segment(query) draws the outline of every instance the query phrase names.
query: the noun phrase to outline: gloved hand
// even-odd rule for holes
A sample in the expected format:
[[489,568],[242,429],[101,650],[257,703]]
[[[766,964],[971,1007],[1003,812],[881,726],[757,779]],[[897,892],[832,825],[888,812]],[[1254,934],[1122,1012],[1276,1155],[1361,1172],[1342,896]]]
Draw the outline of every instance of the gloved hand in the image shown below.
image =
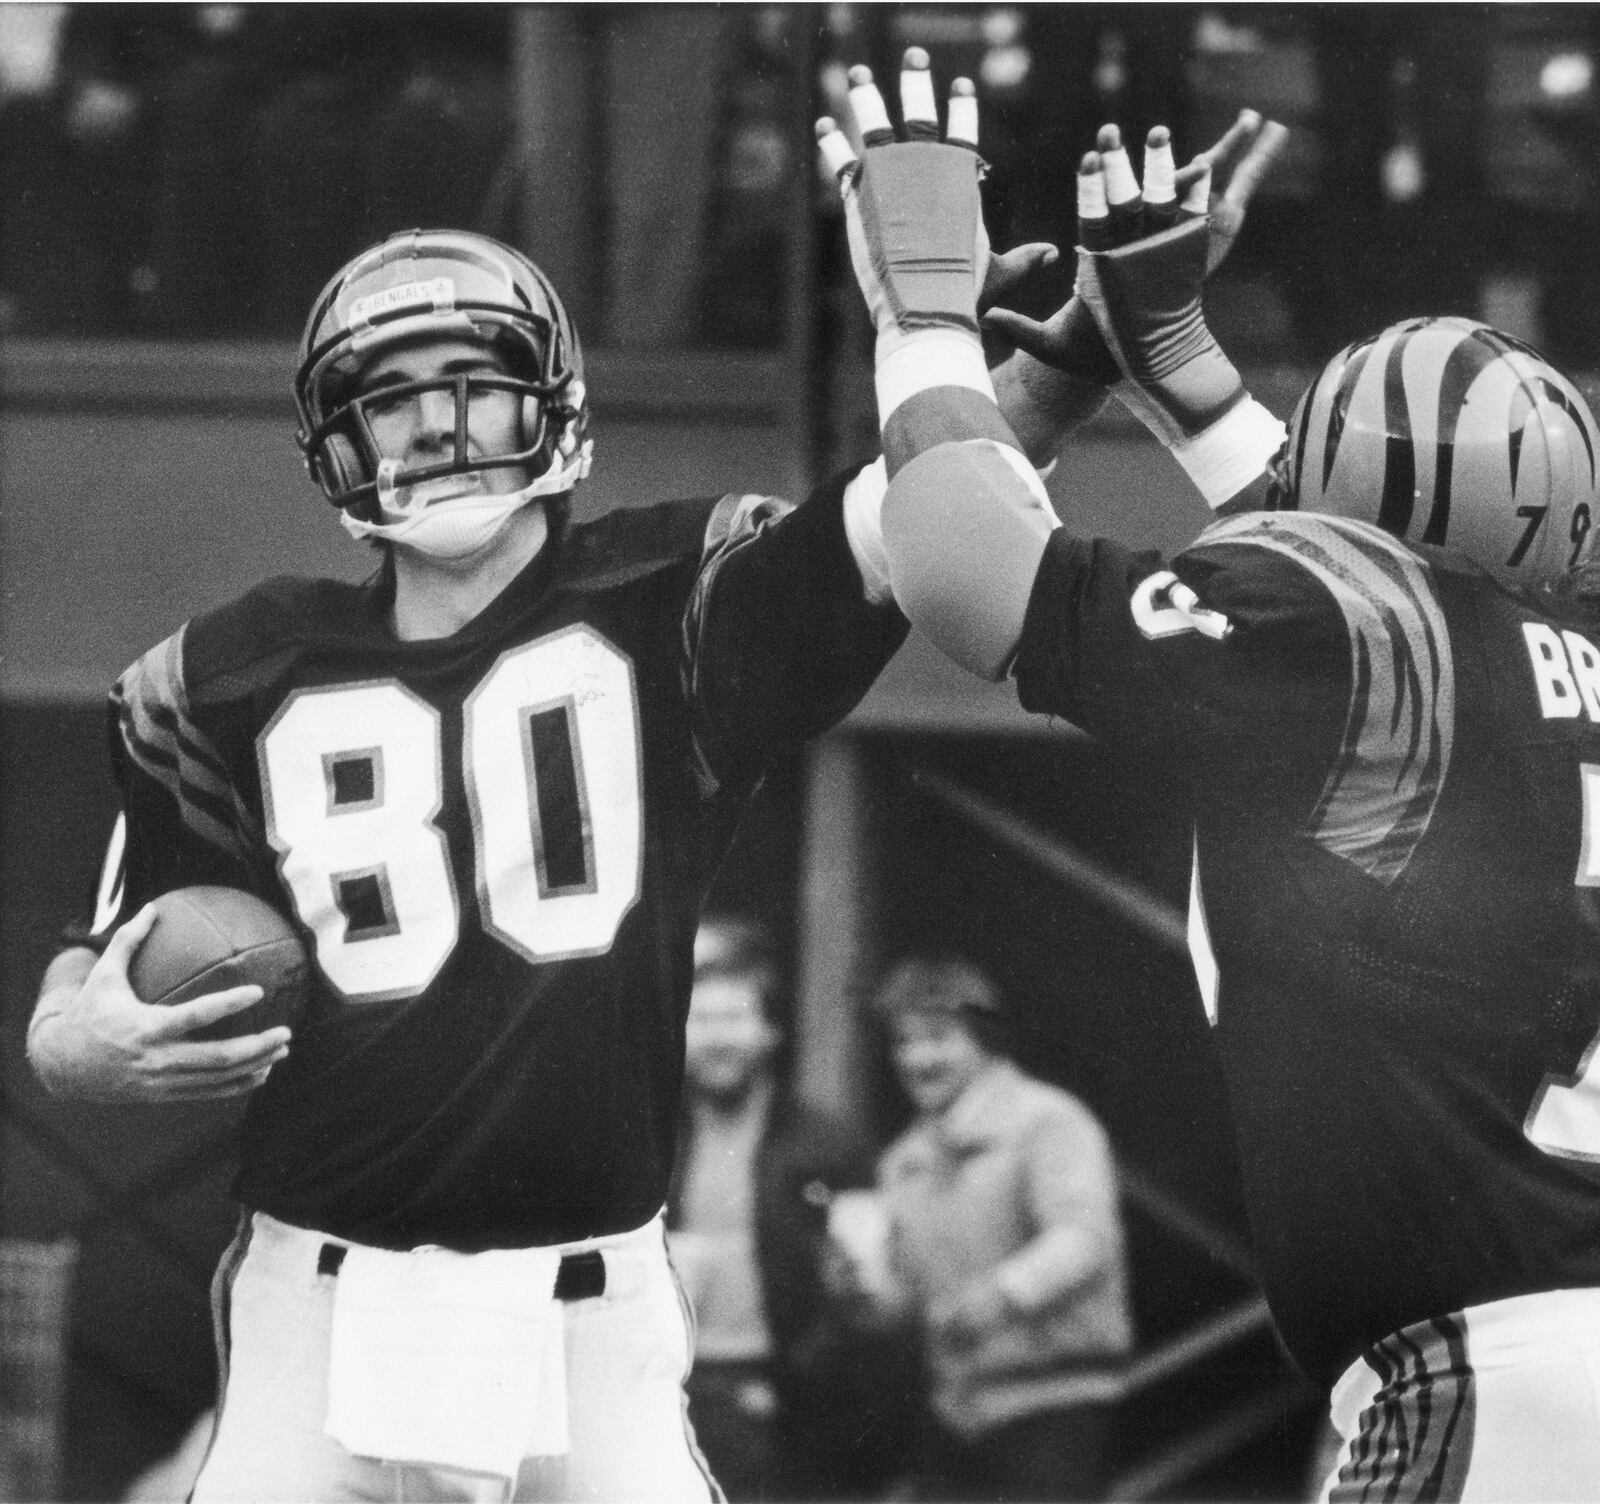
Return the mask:
[[876,327],[875,379],[886,466],[891,482],[901,468],[954,433],[1016,444],[997,407],[977,325],[979,298],[1014,281],[1047,255],[1045,247],[1024,247],[1004,258],[991,257],[977,186],[984,167],[977,153],[978,105],[971,81],[958,78],[951,86],[947,125],[941,142],[928,54],[917,47],[907,49],[899,82],[907,140],[898,140],[869,68],[850,69],[850,110],[863,145],[860,159],[840,127],[828,116],[816,122],[823,160],[839,181],[855,275]]
[[1205,274],[1209,228],[1204,218],[1195,218],[1112,251],[1080,251],[1076,294],[1091,314],[1119,370],[1118,395],[1170,449],[1192,441],[1246,397],[1240,374],[1218,345],[1205,322],[1200,296]]
[[[1118,367],[1117,396],[1173,453],[1213,509],[1224,504],[1262,475],[1283,441],[1283,423],[1247,396],[1240,374],[1217,343],[1205,321],[1201,298],[1203,283],[1212,263],[1209,206],[1210,163],[1201,158],[1173,177],[1171,193],[1141,194],[1116,140],[1113,151],[1087,154],[1079,171],[1080,205],[1103,193],[1107,211],[1078,250],[1077,296],[1090,312]],[[1238,216],[1229,216],[1221,231],[1230,239],[1237,230]],[[1146,174],[1164,190],[1164,173]]]
[[[1243,224],[1250,200],[1282,150],[1288,131],[1251,110],[1243,110],[1228,131],[1180,172],[1175,170],[1170,134],[1165,127],[1153,127],[1146,141],[1143,188],[1135,178],[1117,126],[1102,127],[1097,140],[1101,171],[1078,174],[1078,243],[1089,250],[1107,250],[1162,230],[1209,208],[1206,262],[1207,276],[1223,263]],[[1010,309],[992,308],[981,319],[986,332],[1000,335],[1031,356],[1082,381],[1109,388],[1119,380],[1120,370],[1081,297],[1074,296],[1048,320],[1037,321]],[[1212,178],[1226,173],[1227,185],[1222,193],[1210,194]],[[1180,208],[1179,190],[1186,196]]]
[[958,79],[952,84],[946,138],[941,143],[928,56],[920,47],[906,51],[901,79],[901,99],[908,140],[898,141],[869,68],[857,65],[849,71],[851,111],[864,145],[864,160],[858,159],[845,134],[829,116],[818,120],[816,130],[824,160],[839,180],[854,270],[879,336],[903,336],[919,330],[946,328],[977,334],[976,305],[991,263],[977,187],[984,166],[977,152],[977,102],[970,80]]

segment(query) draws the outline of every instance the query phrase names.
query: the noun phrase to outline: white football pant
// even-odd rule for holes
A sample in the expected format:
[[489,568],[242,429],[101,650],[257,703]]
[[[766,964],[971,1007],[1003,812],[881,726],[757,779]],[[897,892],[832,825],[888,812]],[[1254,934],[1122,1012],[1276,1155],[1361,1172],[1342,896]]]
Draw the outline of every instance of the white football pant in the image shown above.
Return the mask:
[[329,1270],[329,1246],[341,1242],[256,1213],[249,1217],[218,1271],[214,1293],[225,1382],[215,1436],[192,1496],[194,1503],[364,1500],[383,1501],[637,1501],[641,1504],[709,1504],[722,1498],[692,1437],[683,1386],[691,1356],[691,1319],[667,1258],[661,1217],[633,1232],[565,1246],[562,1253],[600,1252],[605,1264],[604,1293],[563,1302],[557,1352],[564,1351],[567,1453],[526,1458],[515,1479],[456,1468],[354,1455],[327,1433],[330,1345],[338,1272]]
[[1600,1501],[1600,1289],[1577,1289],[1510,1298],[1415,1324],[1377,1344],[1343,1374],[1332,1393],[1332,1421],[1342,1439],[1337,1461],[1319,1496],[1325,1504],[1363,1499],[1469,1501]]

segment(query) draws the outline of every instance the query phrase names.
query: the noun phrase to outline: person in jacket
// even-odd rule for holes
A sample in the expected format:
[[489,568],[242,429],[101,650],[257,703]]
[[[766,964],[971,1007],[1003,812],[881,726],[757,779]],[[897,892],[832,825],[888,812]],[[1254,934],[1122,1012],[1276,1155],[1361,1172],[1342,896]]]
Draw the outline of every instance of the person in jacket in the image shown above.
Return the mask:
[[902,1464],[909,1377],[902,1348],[891,1338],[872,1344],[843,1322],[821,1279],[828,1211],[835,1199],[872,1185],[874,1149],[850,1124],[800,1099],[790,1088],[778,962],[770,934],[749,918],[724,915],[704,919],[696,933],[694,982],[686,1031],[684,1147],[668,1205],[668,1240],[673,1264],[695,1310],[695,1361],[687,1386],[696,1440],[732,1502],[874,1497]]
[[1092,1112],[1071,1094],[1028,1075],[1009,1058],[1008,1021],[993,981],[965,960],[914,957],[894,967],[874,999],[887,1031],[895,1071],[915,1110],[913,1121],[880,1160],[881,1259],[873,1253],[859,1213],[838,1245],[834,1271],[878,1320],[910,1326],[919,1333],[927,1387],[926,1413],[914,1469],[916,1497],[926,1499],[1076,1500],[1103,1497],[1113,1404],[1132,1332],[1115,1163],[1105,1132]]

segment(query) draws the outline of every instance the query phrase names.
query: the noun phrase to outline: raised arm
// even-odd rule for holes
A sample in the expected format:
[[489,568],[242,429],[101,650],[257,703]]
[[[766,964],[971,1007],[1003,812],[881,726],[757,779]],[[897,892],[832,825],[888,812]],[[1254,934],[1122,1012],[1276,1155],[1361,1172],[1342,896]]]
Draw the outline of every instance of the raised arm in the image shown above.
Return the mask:
[[[871,129],[862,119],[886,121],[886,112],[862,69],[851,101],[867,147],[860,165],[831,121],[818,122],[824,158],[840,175],[858,278],[878,331],[878,393],[890,481],[882,515],[887,565],[896,601],[950,657],[988,678],[1003,676],[1017,647],[1040,560],[1057,522],[987,379],[974,371],[975,332],[968,338],[975,297],[954,317],[949,311],[959,278],[950,277],[941,315],[916,329],[882,286],[898,264],[939,265],[953,220],[951,174],[943,197],[927,193],[907,174],[873,173],[882,151],[940,150],[929,142],[886,147],[883,125]],[[1205,154],[1159,187],[1152,207],[1142,197],[1117,137],[1101,137],[1109,151],[1087,158],[1080,179],[1080,207],[1085,210],[1076,295],[1117,368],[1116,391],[1175,453],[1215,506],[1256,483],[1282,439],[1282,426],[1249,398],[1237,373],[1211,337],[1200,312],[1200,288],[1211,263],[1210,160]],[[1262,147],[1238,192],[1245,201],[1275,147]],[[961,213],[980,227],[975,182],[968,181]],[[1238,138],[1260,140],[1261,128],[1247,121]],[[970,99],[970,85],[957,84],[956,99]],[[1081,310],[1059,321],[1081,323]]]
[[[864,150],[859,160],[837,122],[824,117],[816,126],[823,159],[840,184],[854,269],[875,328],[875,381],[887,482],[883,519],[888,571],[896,602],[950,657],[994,678],[1002,671],[1021,627],[1022,613],[1045,541],[1056,524],[1041,483],[997,402],[978,330],[978,302],[990,258],[978,194],[977,101],[970,82],[958,78],[951,89],[947,128],[941,141],[927,54],[910,48],[900,81],[906,140],[898,140],[869,69],[851,69],[850,105]],[[955,557],[977,543],[981,550],[962,565],[936,569],[926,578],[897,566],[891,529],[894,512],[929,513],[933,528],[942,517],[957,530],[937,545]],[[976,517],[988,532],[983,539],[967,539],[968,525]]]
[[[981,322],[987,334],[1001,336],[1015,348],[993,371],[998,404],[1031,460],[1042,467],[1052,460],[1070,430],[1097,412],[1122,375],[1091,314],[1076,292],[1048,321],[1035,321],[1002,305],[1007,290],[1044,259],[1038,246],[1025,246],[993,260],[980,303]],[[1209,189],[1207,277],[1222,265],[1242,228],[1251,199],[1281,153],[1288,134],[1282,126],[1247,108],[1217,141],[1180,172],[1175,168],[1170,134],[1165,127],[1153,128],[1146,144],[1144,185],[1135,179],[1117,126],[1104,127],[1097,142],[1106,167],[1098,176],[1079,178],[1079,241],[1097,250],[1128,241],[1142,231],[1147,213],[1152,227],[1177,217],[1179,186],[1205,174]]]

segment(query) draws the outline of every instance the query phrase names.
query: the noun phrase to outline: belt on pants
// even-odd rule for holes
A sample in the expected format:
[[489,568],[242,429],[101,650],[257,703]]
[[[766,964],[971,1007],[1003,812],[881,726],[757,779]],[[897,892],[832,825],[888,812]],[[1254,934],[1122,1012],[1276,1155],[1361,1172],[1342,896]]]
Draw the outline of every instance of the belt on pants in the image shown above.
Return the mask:
[[[597,1248],[562,1255],[553,1291],[555,1300],[569,1303],[600,1296],[606,1290],[607,1277],[603,1252]],[[319,1252],[317,1270],[318,1275],[337,1276],[346,1256],[347,1248],[341,1244],[324,1242]]]

